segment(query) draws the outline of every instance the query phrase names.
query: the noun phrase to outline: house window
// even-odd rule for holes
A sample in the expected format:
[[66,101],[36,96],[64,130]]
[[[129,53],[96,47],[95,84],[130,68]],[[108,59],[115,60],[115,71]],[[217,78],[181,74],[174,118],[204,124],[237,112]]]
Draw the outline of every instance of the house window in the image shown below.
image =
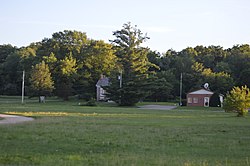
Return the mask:
[[196,97],[194,98],[193,99],[193,103],[198,103],[198,98]]
[[192,103],[192,98],[188,98],[188,103]]
[[104,95],[105,94],[105,90],[102,88],[100,88],[100,95]]

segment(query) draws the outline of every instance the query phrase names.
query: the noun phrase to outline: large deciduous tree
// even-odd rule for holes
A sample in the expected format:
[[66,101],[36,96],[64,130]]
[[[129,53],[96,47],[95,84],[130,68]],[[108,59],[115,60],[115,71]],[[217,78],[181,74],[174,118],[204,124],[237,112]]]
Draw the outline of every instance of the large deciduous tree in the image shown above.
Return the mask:
[[247,85],[249,88],[250,84],[249,80],[250,74],[249,70],[250,66],[250,45],[246,44],[242,45],[237,45],[228,50],[228,57],[226,58],[226,62],[227,62],[230,68],[232,74],[231,74],[235,81],[237,86]]
[[82,97],[88,100],[95,97],[96,86],[96,83],[102,74],[108,77],[110,76],[111,72],[115,70],[116,62],[117,59],[112,48],[112,45],[104,42],[105,41],[99,40],[90,40],[88,44],[82,49],[82,53],[81,60],[79,60],[78,65],[77,78],[76,83],[73,87],[77,93],[81,95],[81,97]]
[[0,45],[0,64],[5,62],[7,57],[9,56],[7,55],[11,55],[10,54],[15,52],[16,50],[17,52],[17,47],[11,46],[13,45],[7,44],[9,45]]
[[[110,99],[115,101],[121,105],[129,105],[127,106],[133,105],[146,95],[146,92],[144,88],[146,85],[146,80],[148,76],[148,70],[151,64],[148,60],[147,56],[148,50],[145,48],[141,47],[141,44],[149,38],[140,31],[136,26],[134,27],[129,23],[123,24],[123,29],[114,32],[113,35],[117,38],[112,41],[114,45],[115,52],[118,59],[117,68],[117,72],[113,72],[113,76],[111,79],[111,86],[107,90],[109,94]],[[119,74],[122,80],[118,80],[117,77]]]
[[86,34],[78,31],[73,31],[65,30],[61,32],[54,33],[50,39],[44,39],[41,44],[37,53],[44,60],[47,62],[52,70],[52,76],[55,83],[56,91],[56,95],[63,98],[64,100],[68,100],[68,97],[74,93],[73,86],[75,82],[77,73],[78,65],[82,60],[82,56],[81,52],[83,48],[87,45],[88,40]]
[[214,72],[209,68],[205,68],[202,63],[196,62],[192,65],[192,67],[195,85],[194,88],[198,88],[198,87],[206,82],[208,82],[210,85],[211,90],[220,94],[224,94],[233,87],[233,80],[231,76],[227,73],[223,72]]
[[77,70],[77,65],[75,57],[74,59],[73,57],[71,53],[64,57],[64,59],[61,59],[58,63],[58,65],[56,69],[58,76],[57,74],[56,87],[56,91],[57,95],[65,100],[68,100],[68,97],[73,94],[72,93],[73,89],[72,88],[73,84],[75,81],[75,77]]
[[0,94],[11,95],[17,95],[19,91],[20,88],[17,87],[19,77],[18,76],[19,73],[17,71],[19,67],[20,58],[16,53],[18,49],[17,48],[10,45],[0,45],[0,88]]
[[37,96],[38,94],[39,96],[43,95],[45,96],[51,93],[54,88],[54,83],[51,77],[51,74],[49,70],[49,66],[43,61],[42,62],[34,66],[32,69],[30,77],[31,88],[33,89],[33,95]]
[[21,85],[21,75],[20,62],[20,58],[18,54],[16,53],[12,53],[6,58],[6,62],[3,63],[1,67],[2,67],[2,71],[4,76],[5,76],[3,82],[3,94],[8,95],[17,95],[21,93],[21,86],[18,85]]

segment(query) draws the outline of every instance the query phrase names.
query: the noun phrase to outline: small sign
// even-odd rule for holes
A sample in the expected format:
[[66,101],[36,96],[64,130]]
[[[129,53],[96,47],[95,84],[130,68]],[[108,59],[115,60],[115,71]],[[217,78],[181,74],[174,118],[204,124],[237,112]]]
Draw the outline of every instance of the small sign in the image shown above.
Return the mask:
[[45,96],[40,96],[40,103],[45,103]]

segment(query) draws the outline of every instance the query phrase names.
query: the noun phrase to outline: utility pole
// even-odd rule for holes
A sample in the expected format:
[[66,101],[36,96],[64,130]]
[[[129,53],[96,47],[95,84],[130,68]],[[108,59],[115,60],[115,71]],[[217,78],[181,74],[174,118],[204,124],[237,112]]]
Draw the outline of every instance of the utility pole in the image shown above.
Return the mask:
[[24,102],[24,81],[25,75],[25,71],[23,70],[22,84],[22,105]]
[[120,88],[122,88],[122,70],[121,70],[119,79],[120,81]]
[[182,106],[182,74],[181,72],[180,81],[180,98],[179,105]]
[[[121,90],[122,86],[122,71],[121,69],[120,74],[118,77],[119,81],[119,86]],[[120,90],[120,95],[119,104],[121,104],[121,92]]]

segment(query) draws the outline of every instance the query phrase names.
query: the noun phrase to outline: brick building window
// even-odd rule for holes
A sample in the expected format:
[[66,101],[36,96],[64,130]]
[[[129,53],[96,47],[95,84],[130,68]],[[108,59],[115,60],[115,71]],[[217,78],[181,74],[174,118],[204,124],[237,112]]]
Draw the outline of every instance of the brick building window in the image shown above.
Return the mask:
[[188,99],[188,103],[192,103],[192,98],[189,97]]
[[194,98],[193,99],[193,103],[198,103],[198,98],[196,97]]

